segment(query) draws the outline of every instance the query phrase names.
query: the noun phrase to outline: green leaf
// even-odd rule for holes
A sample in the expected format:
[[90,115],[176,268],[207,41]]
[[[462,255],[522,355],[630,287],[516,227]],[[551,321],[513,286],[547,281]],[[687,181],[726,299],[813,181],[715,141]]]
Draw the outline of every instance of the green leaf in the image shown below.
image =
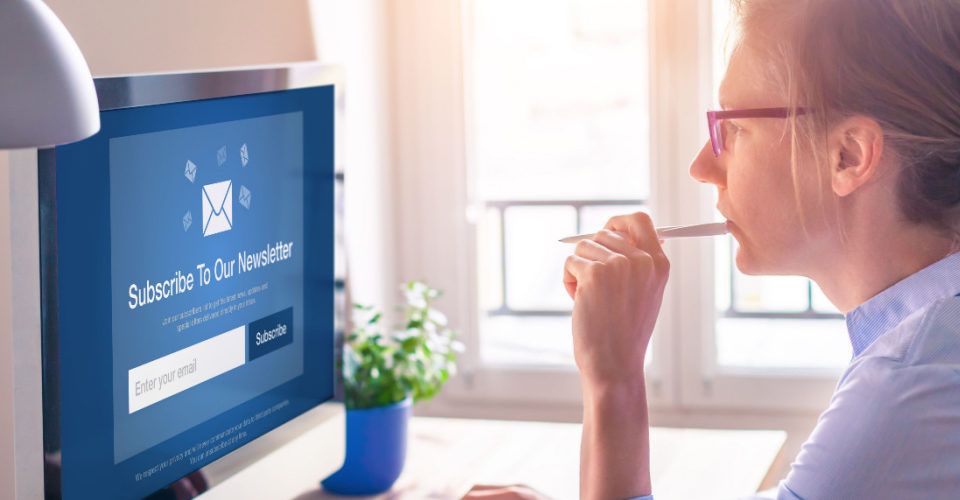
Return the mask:
[[416,337],[409,337],[402,341],[402,346],[403,350],[408,353],[412,353],[416,350],[420,340]]

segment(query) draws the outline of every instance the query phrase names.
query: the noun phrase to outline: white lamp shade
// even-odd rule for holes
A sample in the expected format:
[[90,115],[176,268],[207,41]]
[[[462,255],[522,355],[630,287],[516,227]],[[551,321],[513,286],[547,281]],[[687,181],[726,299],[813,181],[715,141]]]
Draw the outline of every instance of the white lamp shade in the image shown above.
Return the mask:
[[95,134],[100,128],[98,100],[90,71],[80,49],[67,30],[51,9],[39,0],[0,0],[0,149],[52,146],[77,141]]

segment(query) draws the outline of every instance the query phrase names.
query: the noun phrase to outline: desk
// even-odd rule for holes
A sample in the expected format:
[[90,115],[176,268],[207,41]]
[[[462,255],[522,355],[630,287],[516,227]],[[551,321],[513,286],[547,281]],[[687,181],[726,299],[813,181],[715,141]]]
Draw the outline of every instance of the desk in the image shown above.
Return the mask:
[[[578,497],[580,424],[415,417],[411,420],[407,461],[403,473],[390,492],[370,498],[380,500],[458,499],[474,484],[526,484],[556,499],[573,499]],[[724,430],[656,428],[651,428],[651,473],[656,500],[720,498],[734,498],[756,491],[784,444],[786,432],[773,430]],[[241,498],[267,498],[257,494],[266,494],[271,498],[295,498],[299,500],[344,499],[319,489],[319,473],[289,465],[310,452],[316,453],[333,441],[342,444],[343,422],[342,417],[304,436],[304,441],[291,443],[224,483],[212,496],[228,498],[243,491]],[[257,493],[258,488],[275,481],[263,482],[263,478],[282,479],[283,487]],[[253,478],[261,478],[260,482],[246,485]],[[338,440],[331,432],[342,433]]]

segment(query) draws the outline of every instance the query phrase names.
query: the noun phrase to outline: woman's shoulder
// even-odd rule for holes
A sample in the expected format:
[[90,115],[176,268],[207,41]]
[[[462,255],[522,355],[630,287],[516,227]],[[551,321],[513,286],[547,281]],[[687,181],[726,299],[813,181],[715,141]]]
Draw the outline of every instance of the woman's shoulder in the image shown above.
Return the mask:
[[866,364],[874,369],[883,367],[894,368],[918,367],[925,366],[930,367],[939,366],[948,370],[960,370],[960,297],[951,296],[936,301],[912,313],[897,325],[882,335],[869,347],[853,360],[849,371],[853,371]]
[[925,313],[916,320],[915,334],[904,352],[903,363],[908,366],[921,366],[936,367],[956,373],[960,373],[960,297],[952,296],[936,301],[927,308]]
[[955,409],[958,418],[954,424],[960,426],[960,297],[951,297],[939,300],[911,314],[895,327],[884,334],[853,360],[839,381],[832,403],[850,403],[901,422],[921,415],[923,410],[935,407]]

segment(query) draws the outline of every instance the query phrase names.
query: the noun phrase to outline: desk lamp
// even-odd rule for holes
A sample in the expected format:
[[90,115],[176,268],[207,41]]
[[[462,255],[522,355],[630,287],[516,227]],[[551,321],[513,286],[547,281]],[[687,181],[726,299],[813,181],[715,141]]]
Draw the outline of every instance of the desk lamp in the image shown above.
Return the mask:
[[50,8],[39,0],[0,0],[0,149],[8,149],[52,146],[81,140],[96,133],[100,128],[98,100],[90,71],[78,46],[65,27]]

